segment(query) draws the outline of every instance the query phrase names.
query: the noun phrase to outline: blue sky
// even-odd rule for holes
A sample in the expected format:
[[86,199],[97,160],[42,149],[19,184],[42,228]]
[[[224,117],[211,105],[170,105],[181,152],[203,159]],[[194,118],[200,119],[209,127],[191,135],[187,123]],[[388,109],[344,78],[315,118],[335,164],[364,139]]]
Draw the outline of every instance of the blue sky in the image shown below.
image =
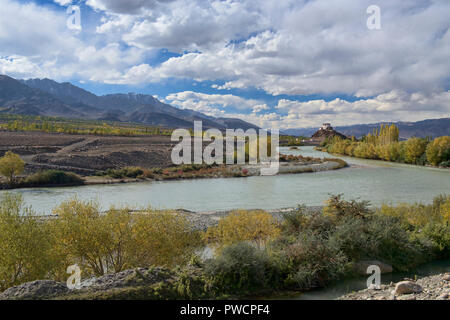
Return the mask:
[[[163,101],[181,108],[189,108],[215,116],[237,117],[267,128],[290,128],[318,126],[323,122],[331,122],[337,125],[446,117],[450,116],[450,21],[450,2],[443,0],[368,1],[330,0],[262,0],[258,1],[230,0],[81,0],[0,0],[0,73],[19,78],[49,78],[59,81],[68,81],[97,94],[132,92],[151,94]],[[72,6],[79,7],[81,31],[73,28],[66,21],[77,11],[67,9]],[[366,21],[374,17],[380,23],[379,28],[370,29]],[[380,9],[380,16],[375,16],[366,9],[375,3]]]

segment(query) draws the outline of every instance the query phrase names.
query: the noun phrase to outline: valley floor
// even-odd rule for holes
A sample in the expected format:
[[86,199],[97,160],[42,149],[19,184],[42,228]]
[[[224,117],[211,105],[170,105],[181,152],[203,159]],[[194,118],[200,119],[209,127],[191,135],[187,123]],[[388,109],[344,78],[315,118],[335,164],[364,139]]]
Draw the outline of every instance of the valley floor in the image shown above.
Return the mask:
[[15,132],[1,131],[0,136],[0,156],[9,150],[21,156],[26,161],[26,171],[30,173],[42,170],[57,169],[74,172],[83,175],[92,175],[99,171],[111,168],[121,168],[129,166],[152,167],[167,167],[171,164],[170,151],[173,146],[169,136],[153,136],[131,137],[107,136],[75,135],[54,133],[32,132]]

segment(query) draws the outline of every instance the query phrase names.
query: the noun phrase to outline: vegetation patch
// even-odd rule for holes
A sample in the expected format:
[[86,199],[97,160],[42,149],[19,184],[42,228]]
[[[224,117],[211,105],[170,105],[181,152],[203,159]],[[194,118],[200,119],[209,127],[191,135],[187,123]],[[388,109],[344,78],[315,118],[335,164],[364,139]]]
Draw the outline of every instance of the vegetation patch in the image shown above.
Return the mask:
[[[46,279],[65,282],[67,278],[66,268],[76,263],[81,269],[83,278],[94,277],[94,285],[85,290],[56,298],[79,299],[196,299],[246,297],[283,291],[303,291],[326,286],[334,281],[355,275],[357,265],[362,261],[377,260],[389,265],[396,271],[409,271],[421,264],[433,260],[450,258],[450,196],[438,196],[431,205],[418,204],[384,205],[373,210],[367,201],[346,200],[340,195],[331,196],[321,211],[311,211],[302,206],[277,218],[262,210],[235,211],[204,232],[197,231],[183,214],[149,209],[136,212],[126,208],[112,208],[102,213],[95,202],[85,202],[74,199],[64,202],[53,210],[54,218],[43,218],[35,215],[31,209],[25,207],[19,195],[5,194],[0,202],[0,290],[33,280]],[[102,277],[109,274],[118,281],[102,281]],[[214,254],[205,257],[203,251],[207,249]],[[137,272],[125,272],[133,269]]]
[[84,185],[84,180],[79,176],[74,173],[58,170],[48,170],[46,171],[38,172],[31,175],[25,178],[20,184],[20,186],[27,187],[45,186],[62,185]]
[[420,165],[430,165],[444,167],[449,167],[450,155],[450,136],[445,136],[439,137],[433,140],[426,138],[419,138],[413,137],[405,141],[399,141],[399,133],[398,128],[394,125],[383,125],[372,133],[362,137],[361,142],[354,139],[343,139],[339,137],[335,137],[325,140],[317,149],[326,152],[356,157]]

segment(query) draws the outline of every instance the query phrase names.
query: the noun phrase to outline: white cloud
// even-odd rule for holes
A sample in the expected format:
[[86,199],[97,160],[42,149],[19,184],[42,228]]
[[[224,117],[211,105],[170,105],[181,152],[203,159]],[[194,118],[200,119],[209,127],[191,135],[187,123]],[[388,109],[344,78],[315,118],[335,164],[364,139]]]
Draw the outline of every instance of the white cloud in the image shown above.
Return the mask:
[[181,52],[188,50],[201,50],[224,47],[232,39],[246,38],[253,32],[259,31],[269,26],[265,21],[266,19],[257,12],[249,10],[245,2],[235,1],[204,1],[181,0],[167,4],[167,11],[159,14],[152,11],[149,17],[142,17],[135,22],[131,29],[124,33],[123,40],[128,44],[144,48],[166,48],[172,51]]
[[66,6],[72,3],[74,1],[72,0],[54,0],[54,2],[62,6]]
[[126,14],[137,14],[141,13],[146,10],[151,10],[157,8],[161,5],[163,5],[171,2],[175,0],[172,0],[118,0],[87,0],[86,4],[97,10],[101,10],[113,13]]
[[64,11],[56,11],[30,3],[19,3],[9,0],[0,0],[1,11],[0,16],[0,72],[19,78],[42,77],[47,77],[59,80],[78,78],[82,80],[103,81],[109,78],[118,78],[123,76],[123,71],[135,65],[144,58],[144,52],[137,48],[122,48],[119,43],[111,42],[104,45],[83,41],[73,32],[67,28],[66,23],[67,17]]
[[[180,92],[168,95],[165,100],[179,107],[196,110],[214,116],[220,116],[235,117],[258,125],[264,128],[281,128],[279,129],[306,127],[316,127],[325,122],[330,122],[334,125],[346,125],[364,123],[370,123],[382,121],[416,121],[428,118],[436,118],[448,116],[450,112],[450,91],[428,94],[421,92],[411,94],[395,90],[388,93],[379,95],[373,98],[350,101],[338,98],[330,101],[320,99],[303,102],[285,99],[280,99],[273,110],[265,104],[258,104],[260,101],[238,97],[233,95],[207,94],[189,91]],[[242,106],[238,111],[227,112],[227,107]]]
[[[257,88],[273,95],[336,94],[352,95],[362,99],[354,102],[338,99],[328,102],[320,99],[307,102],[297,102],[292,98],[280,99],[274,114],[264,101],[244,99],[234,95],[208,95],[187,91],[170,95],[166,99],[181,107],[192,108],[211,114],[230,115],[230,110],[244,110],[242,116],[257,123],[295,127],[317,124],[324,120],[342,123],[370,122],[382,120],[413,120],[428,117],[449,116],[449,88],[450,26],[448,16],[450,1],[436,0],[397,1],[378,0],[377,5],[381,6],[382,30],[371,31],[366,28],[366,9],[373,1],[317,0],[263,0],[259,1],[229,0],[87,0],[86,4],[103,16],[94,26],[96,34],[86,34],[85,21],[80,35],[66,28],[67,15],[64,9],[12,0],[0,0],[0,72],[17,77],[47,77],[63,80],[95,81],[104,83],[135,85],[181,78],[198,81],[213,81],[213,89],[222,90]],[[147,59],[157,51],[164,48],[181,54],[155,65]],[[53,0],[60,5],[69,5],[71,0]]]
[[164,99],[174,105],[184,109],[190,109],[202,112],[208,115],[217,116],[223,116],[227,112],[223,109],[230,108],[241,110],[255,110],[255,108],[262,110],[267,107],[267,106],[260,101],[252,99],[246,99],[230,94],[223,95],[219,94],[208,94],[190,91],[185,91],[176,93],[170,94]]
[[373,98],[367,99],[363,99],[352,102],[340,99],[335,99],[329,102],[322,100],[314,100],[303,102],[280,99],[276,107],[280,111],[287,115],[282,117],[282,122],[276,124],[281,127],[288,128],[316,126],[323,122],[331,122],[336,125],[344,125],[384,121],[416,121],[428,118],[434,118],[445,117],[450,114],[450,91],[428,94],[421,92],[409,94],[403,91],[397,91],[395,90],[388,93],[379,95]]
[[142,15],[130,21],[107,20],[101,28],[107,29],[114,25],[121,25],[124,42],[142,48],[166,47],[179,52],[197,50],[166,61],[160,67],[152,69],[154,81],[174,77],[226,82],[220,89],[257,87],[271,94],[315,94],[344,93],[361,97],[375,95],[395,89],[412,92],[421,90],[432,91],[445,89],[448,84],[448,57],[450,53],[450,35],[448,17],[450,3],[445,1],[399,1],[379,0],[382,14],[382,30],[371,31],[366,28],[366,9],[370,1],[349,2],[344,0],[310,1],[281,1],[266,0],[258,6],[244,1],[192,1],[178,0],[167,4],[149,16]]

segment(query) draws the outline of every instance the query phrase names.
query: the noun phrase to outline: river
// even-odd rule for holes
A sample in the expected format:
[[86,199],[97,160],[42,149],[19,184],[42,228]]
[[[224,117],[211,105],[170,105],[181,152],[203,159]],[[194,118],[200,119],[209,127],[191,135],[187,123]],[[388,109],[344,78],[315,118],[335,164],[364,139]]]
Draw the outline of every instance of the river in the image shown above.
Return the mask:
[[[289,295],[270,297],[265,297],[264,299],[308,300],[331,300],[356,291],[362,290],[367,288],[367,280],[368,276],[341,280],[324,288],[302,293],[294,293]],[[420,278],[443,273],[450,272],[450,260],[441,260],[439,261],[434,261],[420,266],[414,270],[409,272],[399,272],[381,275],[381,284],[390,284],[391,281],[395,283],[401,281],[405,278]]]
[[[77,196],[80,199],[98,201],[103,209],[107,209],[110,205],[121,206],[126,205],[138,208],[151,207],[159,209],[169,209],[182,208],[194,211],[217,211],[241,208],[246,209],[275,209],[295,206],[299,204],[312,205],[322,205],[329,195],[343,193],[345,199],[369,199],[373,205],[379,205],[384,202],[393,203],[405,202],[410,203],[417,202],[430,203],[435,195],[448,194],[450,190],[450,170],[424,167],[370,160],[344,157],[340,157],[349,163],[351,167],[338,170],[314,173],[292,174],[273,176],[256,176],[245,178],[229,178],[150,182],[109,185],[99,185],[57,188],[18,189],[9,192],[22,194],[27,205],[31,205],[37,213],[48,214],[52,208],[64,200]],[[318,157],[335,157],[323,152],[316,151],[311,147],[301,147],[299,151],[281,147],[280,153]]]

